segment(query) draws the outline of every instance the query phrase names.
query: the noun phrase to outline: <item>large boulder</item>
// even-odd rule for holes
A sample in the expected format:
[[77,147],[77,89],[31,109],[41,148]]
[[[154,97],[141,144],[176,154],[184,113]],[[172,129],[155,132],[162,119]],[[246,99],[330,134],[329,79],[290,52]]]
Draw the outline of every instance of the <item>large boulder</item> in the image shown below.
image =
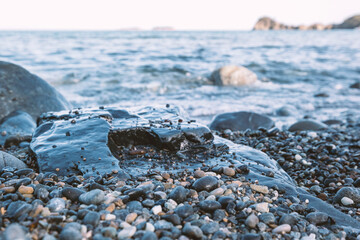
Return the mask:
[[27,165],[23,162],[17,158],[5,152],[1,151],[0,152],[0,170],[5,167],[13,167],[19,169],[27,168]]
[[280,23],[269,17],[263,17],[258,20],[253,29],[254,30],[279,30],[294,29],[294,27],[290,26]]
[[13,112],[20,110],[28,113],[35,119],[41,115],[41,113],[52,111],[58,111],[68,109],[70,105],[63,96],[45,81],[37,76],[32,74],[23,68],[17,65],[11,63],[0,61],[0,119],[1,119]]
[[334,28],[337,29],[351,29],[360,28],[360,15],[356,15],[344,20],[344,22],[343,23],[336,25],[334,25]]
[[241,111],[239,112],[235,112],[220,114],[216,116],[210,125],[210,129],[220,131],[224,130],[229,129],[233,131],[243,131],[248,129],[252,130],[256,130],[260,128],[270,129],[270,128],[274,127],[274,122],[268,117],[264,115],[259,114],[252,112]]
[[255,73],[244,67],[234,66],[225,66],[223,67],[218,69],[213,72],[210,79],[214,82],[215,85],[222,86],[236,86],[249,85],[254,83],[257,81],[257,77]]
[[288,130],[292,132],[299,131],[317,131],[322,130],[327,128],[329,127],[325,124],[324,123],[309,119],[304,119],[306,120],[301,120],[291,125]]
[[32,134],[36,128],[36,124],[32,117],[28,113],[21,111],[15,111],[10,114],[0,121],[0,145],[7,147],[13,145],[17,145],[24,141],[30,141]]

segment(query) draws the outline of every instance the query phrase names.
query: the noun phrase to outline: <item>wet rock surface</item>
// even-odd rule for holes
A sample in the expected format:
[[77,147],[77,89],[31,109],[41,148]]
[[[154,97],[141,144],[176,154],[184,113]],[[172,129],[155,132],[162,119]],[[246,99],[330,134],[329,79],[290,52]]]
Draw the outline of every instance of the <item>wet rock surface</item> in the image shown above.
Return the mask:
[[70,106],[63,96],[45,81],[37,76],[32,74],[23,68],[17,65],[11,63],[0,61],[0,102],[2,103],[0,106],[0,119],[2,119],[12,113],[12,112],[20,110],[26,112],[32,116],[35,121],[42,113],[52,111],[58,111],[70,108]]
[[24,162],[13,156],[5,152],[1,151],[0,152],[0,170],[6,167],[9,167],[18,169],[22,169],[27,168],[27,166]]
[[233,131],[244,131],[248,129],[253,130],[257,130],[260,128],[269,129],[274,127],[274,122],[268,117],[264,115],[258,114],[253,112],[239,111],[241,112],[236,112],[220,114],[216,116],[210,125],[210,129],[220,131],[224,130],[229,129]]
[[309,119],[307,120],[301,120],[293,124],[289,127],[289,131],[293,132],[296,131],[305,131],[309,130],[314,131],[322,130],[327,128],[327,124],[326,126],[325,124],[314,120],[309,120]]
[[253,84],[257,81],[257,77],[255,73],[244,67],[240,66],[225,66],[221,68],[214,71],[211,75],[210,79],[215,85],[222,86],[238,86],[249,85]]

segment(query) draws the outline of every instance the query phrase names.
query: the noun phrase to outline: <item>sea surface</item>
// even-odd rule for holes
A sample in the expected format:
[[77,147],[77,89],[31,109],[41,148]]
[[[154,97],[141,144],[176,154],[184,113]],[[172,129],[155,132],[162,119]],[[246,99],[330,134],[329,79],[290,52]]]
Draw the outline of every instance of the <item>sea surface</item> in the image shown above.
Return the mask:
[[[44,79],[54,86],[76,107],[113,105],[126,108],[137,106],[175,104],[183,108],[192,118],[207,124],[217,114],[231,111],[246,110],[266,114],[272,117],[280,127],[284,127],[305,116],[310,116],[319,120],[355,118],[360,118],[360,90],[349,88],[350,85],[360,80],[360,31],[356,30],[336,31],[249,31],[227,32],[194,32],[118,31],[64,32],[46,31],[0,32],[0,60],[18,64]],[[221,87],[212,85],[208,79],[212,71],[226,65],[242,65],[256,73],[260,81],[252,86],[240,87]],[[286,105],[290,111],[290,116],[276,116],[276,110]]]

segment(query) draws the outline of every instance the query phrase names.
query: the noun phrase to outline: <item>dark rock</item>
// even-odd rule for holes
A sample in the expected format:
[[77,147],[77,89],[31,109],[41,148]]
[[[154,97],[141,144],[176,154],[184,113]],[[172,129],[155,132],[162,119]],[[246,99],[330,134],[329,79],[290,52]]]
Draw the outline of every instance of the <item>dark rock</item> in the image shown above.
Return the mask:
[[169,215],[163,215],[162,217],[163,219],[172,223],[175,225],[180,225],[181,223],[181,219],[178,214],[173,214]]
[[351,88],[360,89],[360,82],[357,82],[353,84],[349,87]]
[[0,151],[0,170],[4,168],[5,167],[12,167],[18,169],[22,169],[27,168],[26,164],[20,160],[13,156],[9,154],[2,151]]
[[194,209],[192,208],[193,207],[187,204],[182,205],[184,206],[180,206],[175,209],[175,213],[179,216],[184,219],[185,218],[186,218],[191,215],[194,214]]
[[280,219],[279,223],[280,225],[284,224],[288,224],[292,226],[296,224],[298,221],[298,220],[295,216],[288,214],[284,214]]
[[220,114],[216,116],[210,125],[210,129],[220,131],[224,130],[229,129],[233,131],[244,131],[248,129],[252,130],[256,130],[260,128],[270,129],[270,128],[274,127],[274,122],[267,116],[251,112],[241,111],[239,112],[235,112]]
[[60,234],[60,240],[81,240],[82,238],[82,236],[79,230],[76,229],[71,227],[70,227],[63,229]]
[[259,240],[263,239],[261,237],[261,235],[252,233],[246,233],[248,234],[244,234],[241,238],[241,240]]
[[341,199],[344,197],[347,197],[353,200],[355,204],[356,204],[360,203],[360,189],[351,187],[343,187],[338,191],[334,197],[333,201],[336,203],[341,203]]
[[158,238],[156,234],[154,232],[146,231],[142,237],[141,236],[141,240],[157,240]]
[[10,203],[6,212],[6,216],[12,219],[14,219],[20,221],[21,221],[26,218],[28,213],[31,211],[32,207],[32,205],[22,201],[18,201]]
[[276,115],[281,116],[289,116],[296,115],[294,114],[298,111],[294,108],[296,107],[290,106],[284,106],[276,110]]
[[223,220],[226,216],[226,214],[224,210],[220,209],[216,210],[215,211],[213,214],[213,218],[215,221],[219,221]]
[[117,231],[116,228],[112,227],[106,227],[102,229],[101,232],[104,237],[115,238],[116,236]]
[[306,131],[310,130],[311,131],[315,131],[322,130],[328,128],[324,123],[313,120],[301,120],[291,125],[288,130],[292,132],[299,131]]
[[210,212],[211,213],[215,211],[216,210],[221,208],[221,204],[219,202],[212,200],[203,200],[205,201],[201,201],[199,204],[200,209],[206,212]]
[[97,212],[95,212],[91,211],[87,213],[83,220],[84,225],[85,224],[88,224],[93,226],[95,227],[99,224],[100,218],[100,214]]
[[201,178],[197,180],[196,180],[192,186],[195,190],[199,192],[202,191],[209,191],[213,190],[219,186],[219,182],[217,178],[213,176],[206,176]]
[[30,142],[32,137],[32,134],[36,128],[36,124],[32,117],[28,114],[24,112],[20,111],[15,111],[10,114],[0,121],[0,145],[7,147],[14,145],[19,145],[20,143],[25,141]]
[[96,189],[95,190],[91,190],[90,192],[83,193],[83,194],[79,196],[80,203],[81,202],[88,205],[93,204],[98,205],[96,204],[101,204],[105,199],[105,194],[102,190]]
[[201,228],[202,232],[206,235],[212,234],[219,230],[219,224],[216,222],[208,222],[210,223],[206,223],[201,226]]
[[254,83],[257,82],[257,77],[255,73],[244,67],[240,66],[224,66],[219,69],[215,70],[211,75],[210,79],[215,85],[222,86],[238,86],[249,85]]
[[23,68],[17,65],[0,61],[0,83],[1,87],[0,92],[0,102],[2,103],[0,106],[0,120],[14,111],[21,110],[31,115],[34,120],[42,114],[42,113],[52,111],[58,111],[68,109],[70,106],[63,96],[45,81],[35,75],[32,74]]
[[126,204],[128,205],[126,206],[128,211],[131,212],[141,213],[143,208],[141,203],[138,201],[132,201]]
[[188,190],[187,190],[182,186],[178,186],[174,188],[169,195],[169,198],[174,200],[175,201],[179,204],[183,202],[187,199]]
[[223,196],[219,198],[218,201],[222,206],[224,208],[228,207],[227,206],[230,202],[234,202],[235,201],[233,197],[227,196]]
[[259,216],[259,220],[264,223],[267,224],[274,224],[276,220],[274,214],[272,213],[263,213]]
[[360,15],[356,15],[344,20],[345,21],[340,24],[336,25],[334,25],[334,29],[352,29],[359,28],[360,26]]
[[185,235],[192,239],[201,239],[203,235],[203,234],[202,230],[198,227],[197,226],[193,226],[189,223],[186,223],[182,231]]
[[[40,125],[35,132],[30,146],[36,157],[41,172],[47,171],[56,173],[60,175],[66,175],[71,173],[98,174],[117,172],[121,173],[124,178],[130,174],[139,175],[139,169],[133,167],[132,162],[138,162],[138,156],[145,156],[145,150],[121,150],[129,146],[135,146],[155,148],[159,151],[167,150],[174,154],[178,151],[185,151],[207,149],[207,145],[212,143],[213,136],[208,128],[181,117],[178,108],[167,108],[163,109],[147,108],[139,110],[136,114],[123,110],[111,108],[103,109],[94,109],[74,110],[70,112],[49,113],[43,115],[39,121]],[[126,172],[120,169],[118,159],[113,156],[127,156],[126,162],[122,157],[120,164],[123,168],[130,166]],[[143,161],[144,169],[155,168],[147,161]],[[162,168],[168,164],[159,164]]]
[[65,187],[62,191],[62,195],[74,202],[79,200],[80,195],[81,195],[86,192],[84,192],[84,191],[77,188],[69,187]]
[[325,213],[321,212],[313,212],[306,215],[306,220],[315,225],[319,225],[327,223],[329,218],[329,215]]

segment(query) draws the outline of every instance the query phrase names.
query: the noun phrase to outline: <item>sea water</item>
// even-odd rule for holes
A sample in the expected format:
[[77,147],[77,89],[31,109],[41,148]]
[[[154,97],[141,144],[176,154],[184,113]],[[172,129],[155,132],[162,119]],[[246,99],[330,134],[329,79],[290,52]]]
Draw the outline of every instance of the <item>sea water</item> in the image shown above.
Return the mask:
[[[197,32],[123,31],[44,31],[0,32],[0,60],[18,64],[44,79],[57,88],[75,107],[96,106],[115,106],[128,108],[137,106],[175,104],[183,108],[192,118],[207,124],[217,114],[227,112],[245,110],[266,114],[275,120],[278,126],[286,126],[305,116],[313,117],[319,120],[355,118],[360,119],[360,90],[348,87],[360,79],[360,31],[356,30],[332,31],[254,31],[214,32],[201,31]],[[255,85],[238,87],[226,87],[214,86],[209,80],[212,71],[226,65],[241,65],[256,73],[259,80]],[[289,111],[290,116],[277,116],[276,110],[286,105]]]

